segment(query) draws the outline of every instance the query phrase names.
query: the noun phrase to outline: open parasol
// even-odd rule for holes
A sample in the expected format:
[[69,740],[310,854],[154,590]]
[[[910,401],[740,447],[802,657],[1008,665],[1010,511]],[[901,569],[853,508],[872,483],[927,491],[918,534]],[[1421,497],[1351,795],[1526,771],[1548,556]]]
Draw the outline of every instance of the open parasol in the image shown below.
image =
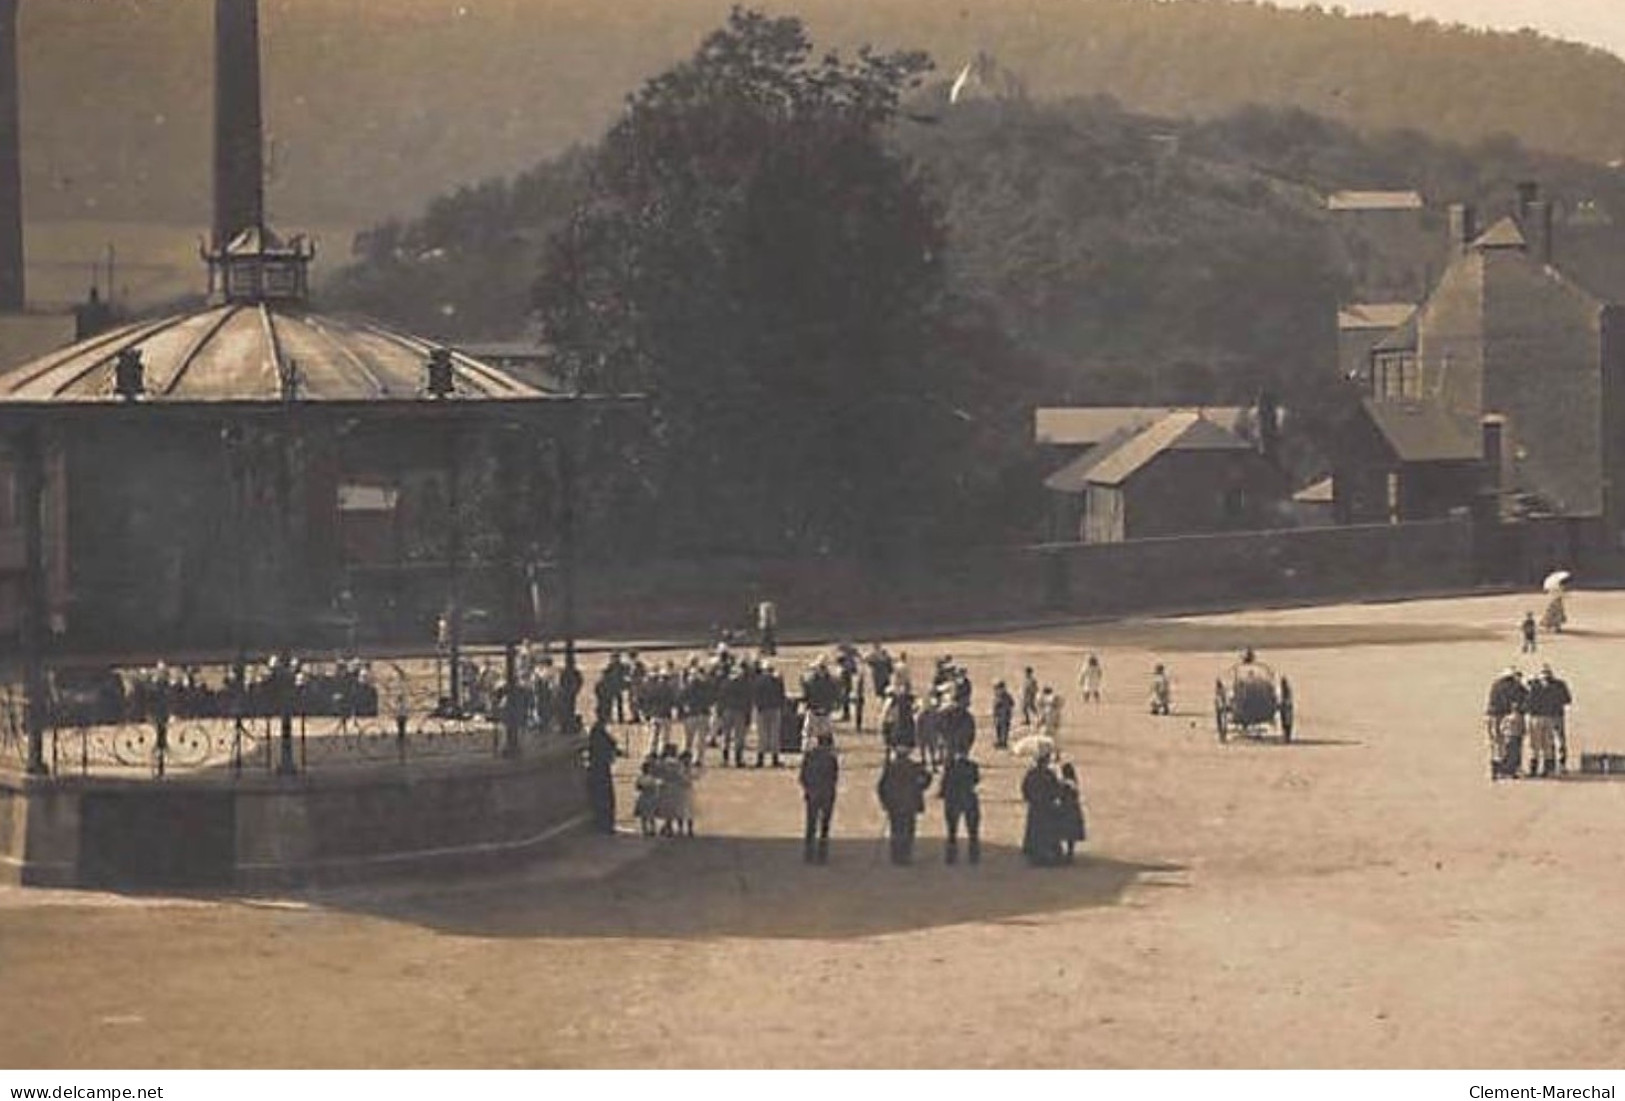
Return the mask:
[[1565,585],[1572,576],[1571,572],[1566,570],[1559,570],[1551,573],[1546,577],[1542,584],[1543,591],[1550,593],[1557,593],[1562,592]]
[[1044,734],[1031,734],[1018,739],[1012,746],[1012,752],[1017,755],[1035,757],[1048,756],[1053,757],[1056,753],[1056,744],[1053,738]]

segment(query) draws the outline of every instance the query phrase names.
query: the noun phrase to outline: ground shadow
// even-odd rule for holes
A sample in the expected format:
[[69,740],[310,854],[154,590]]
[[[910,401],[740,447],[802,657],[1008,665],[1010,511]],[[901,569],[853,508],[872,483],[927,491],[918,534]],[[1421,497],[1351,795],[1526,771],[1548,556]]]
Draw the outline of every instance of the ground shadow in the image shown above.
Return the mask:
[[345,892],[313,899],[326,908],[365,913],[457,935],[488,937],[713,938],[856,938],[964,923],[1005,921],[1116,903],[1126,889],[1148,875],[1183,872],[1180,866],[1133,863],[1079,853],[1076,863],[1053,868],[1030,868],[1017,849],[986,845],[980,865],[945,865],[942,838],[921,839],[911,866],[890,865],[884,838],[833,840],[828,865],[804,864],[799,839],[719,837],[652,839],[623,836],[593,840],[594,847],[639,846],[643,851],[606,876],[567,882],[527,882],[521,877],[408,895],[386,892]]

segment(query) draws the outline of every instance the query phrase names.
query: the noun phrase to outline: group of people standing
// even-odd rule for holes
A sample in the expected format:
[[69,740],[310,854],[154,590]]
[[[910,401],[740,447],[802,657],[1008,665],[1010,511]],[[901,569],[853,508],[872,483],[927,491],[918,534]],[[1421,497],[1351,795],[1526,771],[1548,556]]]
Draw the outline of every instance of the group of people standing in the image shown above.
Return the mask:
[[[720,748],[723,764],[745,767],[751,731],[755,730],[755,765],[781,767],[787,734],[801,732],[786,725],[802,719],[772,658],[737,655],[724,643],[707,659],[695,653],[681,666],[671,658],[657,665],[646,665],[636,652],[613,654],[594,686],[597,720],[607,725],[611,720],[643,725],[647,731],[647,755],[659,756],[681,736],[681,753],[688,755],[696,766],[703,766],[707,748]],[[801,702],[813,727],[826,720],[838,701],[836,681],[823,662],[803,678]]]
[[[1509,666],[1491,683],[1486,708],[1486,732],[1490,749],[1490,780],[1549,777],[1567,771],[1568,741],[1566,713],[1573,700],[1568,684],[1556,675],[1549,664],[1542,665],[1539,675],[1527,678],[1516,666]],[[1523,770],[1527,743],[1527,771]]]
[[[936,661],[930,684],[917,689],[905,653],[894,657],[876,643],[865,655],[845,647],[812,660],[801,679],[799,699],[790,696],[772,658],[736,655],[724,644],[709,658],[647,665],[635,654],[613,654],[595,685],[596,713],[586,752],[590,805],[597,830],[615,832],[614,761],[627,755],[610,729],[617,720],[647,729],[648,742],[637,777],[635,814],[645,835],[694,836],[696,783],[707,746],[721,745],[724,762],[743,766],[746,733],[755,721],[757,766],[781,764],[780,724],[795,721],[802,735],[798,782],[804,806],[803,859],[810,864],[827,863],[842,765],[836,750],[835,722],[849,720],[861,731],[866,698],[884,700],[879,724],[885,755],[874,790],[886,820],[890,859],[898,864],[912,863],[920,819],[934,790],[943,812],[945,862],[978,864],[982,856],[982,768],[973,755],[977,726],[972,709],[974,689],[966,668],[947,656]],[[1027,817],[1022,850],[1032,865],[1062,864],[1085,837],[1082,801],[1074,765],[1059,766],[1052,747],[1039,754],[1020,784]],[[991,706],[997,747],[1008,749],[1018,701],[1001,680],[994,685]],[[1031,668],[1026,670],[1034,702],[1024,720],[1041,722],[1046,733],[1059,734],[1060,694],[1038,690]]]

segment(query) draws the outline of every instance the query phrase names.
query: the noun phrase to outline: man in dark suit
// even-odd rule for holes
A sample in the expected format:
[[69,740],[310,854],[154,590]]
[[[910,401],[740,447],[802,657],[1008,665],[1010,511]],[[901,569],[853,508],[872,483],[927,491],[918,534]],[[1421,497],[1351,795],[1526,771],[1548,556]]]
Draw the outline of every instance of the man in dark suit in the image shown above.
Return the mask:
[[968,746],[955,749],[942,775],[939,793],[944,802],[947,835],[945,857],[947,864],[956,864],[958,857],[958,834],[961,820],[965,827],[968,847],[967,854],[969,864],[978,864],[980,857],[980,813],[978,789],[980,778],[979,766],[970,758]]
[[907,748],[897,750],[884,766],[877,787],[879,800],[888,817],[891,861],[895,864],[911,864],[918,817],[924,810],[924,793],[929,788],[931,775],[912,755]]
[[799,777],[805,803],[804,862],[827,864],[830,831],[838,784],[839,764],[833,748],[833,737],[826,732],[818,735],[816,743],[804,753]]

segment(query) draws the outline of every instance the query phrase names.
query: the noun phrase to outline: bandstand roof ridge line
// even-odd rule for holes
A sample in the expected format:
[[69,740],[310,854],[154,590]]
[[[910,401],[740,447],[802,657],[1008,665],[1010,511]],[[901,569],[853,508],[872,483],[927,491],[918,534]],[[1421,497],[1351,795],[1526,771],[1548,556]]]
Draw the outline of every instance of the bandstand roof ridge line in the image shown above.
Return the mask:
[[173,393],[204,347],[208,342],[241,307],[234,305],[223,311],[217,323],[205,332],[193,345],[182,359],[179,365],[162,387],[162,392],[166,394]]

